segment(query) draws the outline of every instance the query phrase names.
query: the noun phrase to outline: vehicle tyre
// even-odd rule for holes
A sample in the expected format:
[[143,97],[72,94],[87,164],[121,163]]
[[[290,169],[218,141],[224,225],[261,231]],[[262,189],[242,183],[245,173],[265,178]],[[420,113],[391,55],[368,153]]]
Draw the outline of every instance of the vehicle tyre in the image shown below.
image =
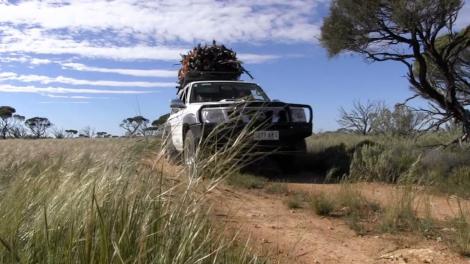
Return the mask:
[[177,164],[180,162],[181,158],[180,159],[180,154],[177,150],[173,144],[172,139],[172,134],[170,129],[170,125],[166,123],[164,127],[162,135],[163,149],[164,154],[170,163]]
[[164,151],[165,155],[170,162],[174,164],[178,164],[180,161],[180,153],[177,151],[172,142],[171,136],[164,140]]
[[183,152],[183,161],[184,165],[186,168],[189,176],[196,176],[197,170],[196,172],[197,165],[196,167],[197,144],[197,140],[192,131],[190,129],[185,135],[184,141]]

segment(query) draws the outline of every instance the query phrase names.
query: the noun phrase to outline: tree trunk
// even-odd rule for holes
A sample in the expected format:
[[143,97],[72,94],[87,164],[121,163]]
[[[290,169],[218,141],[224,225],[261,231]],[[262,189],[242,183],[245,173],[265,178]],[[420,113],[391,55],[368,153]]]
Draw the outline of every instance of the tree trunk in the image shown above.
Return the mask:
[[470,112],[464,109],[464,117],[462,123],[463,132],[462,141],[464,141],[468,142],[470,138]]

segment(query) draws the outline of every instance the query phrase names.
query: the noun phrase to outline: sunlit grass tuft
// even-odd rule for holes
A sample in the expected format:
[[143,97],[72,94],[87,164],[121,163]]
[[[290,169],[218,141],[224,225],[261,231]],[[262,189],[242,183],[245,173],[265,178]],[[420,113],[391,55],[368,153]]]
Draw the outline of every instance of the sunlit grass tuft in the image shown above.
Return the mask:
[[250,254],[246,248],[235,246],[233,239],[223,237],[213,229],[208,218],[207,208],[195,182],[173,175],[169,177],[161,162],[157,160],[152,161],[151,157],[157,157],[158,143],[132,139],[108,139],[104,140],[76,140],[0,141],[0,263],[20,262],[25,263],[236,263],[257,263],[258,259]]

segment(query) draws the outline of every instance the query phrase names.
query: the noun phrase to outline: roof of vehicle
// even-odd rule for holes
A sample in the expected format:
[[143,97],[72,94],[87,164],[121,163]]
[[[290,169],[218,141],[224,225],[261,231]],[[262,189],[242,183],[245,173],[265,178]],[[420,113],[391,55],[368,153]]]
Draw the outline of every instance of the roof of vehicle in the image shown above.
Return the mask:
[[258,85],[257,83],[251,82],[246,82],[242,80],[203,80],[201,81],[194,81],[187,84],[183,89],[186,89],[193,84],[202,83],[206,83],[210,82],[215,83],[239,83],[254,84]]
[[203,80],[201,81],[194,81],[189,83],[183,88],[178,91],[177,94],[180,95],[186,92],[191,85],[199,83],[206,83],[210,82],[215,83],[241,83],[250,84],[254,84],[260,86],[256,83],[252,82],[246,82],[242,80]]

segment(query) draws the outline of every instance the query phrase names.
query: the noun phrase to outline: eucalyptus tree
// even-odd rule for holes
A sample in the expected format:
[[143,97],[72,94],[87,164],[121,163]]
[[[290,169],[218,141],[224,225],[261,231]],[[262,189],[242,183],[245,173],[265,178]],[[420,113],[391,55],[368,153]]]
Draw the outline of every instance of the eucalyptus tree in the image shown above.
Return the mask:
[[12,122],[12,118],[14,114],[16,111],[16,109],[10,106],[0,106],[0,136],[5,140],[10,130]]
[[34,138],[41,138],[47,136],[47,130],[53,125],[49,120],[48,118],[42,117],[32,117],[34,118],[30,118],[25,121],[25,125],[29,128]]
[[145,135],[145,129],[147,128],[149,121],[148,119],[142,116],[133,116],[135,117],[130,117],[125,119],[121,122],[120,127],[122,128],[126,131],[126,135],[129,136],[141,136]]
[[468,108],[470,104],[469,63],[470,27],[455,29],[455,23],[459,12],[463,4],[463,0],[419,0],[415,1],[401,0],[332,0],[329,14],[325,19],[321,29],[321,43],[327,49],[330,56],[335,56],[341,53],[351,52],[361,54],[372,61],[395,61],[403,64],[407,72],[407,78],[416,97],[421,97],[428,101],[431,106],[425,110],[436,117],[433,126],[438,126],[452,120],[459,122],[463,129],[462,139],[468,139],[470,134],[470,113]]

